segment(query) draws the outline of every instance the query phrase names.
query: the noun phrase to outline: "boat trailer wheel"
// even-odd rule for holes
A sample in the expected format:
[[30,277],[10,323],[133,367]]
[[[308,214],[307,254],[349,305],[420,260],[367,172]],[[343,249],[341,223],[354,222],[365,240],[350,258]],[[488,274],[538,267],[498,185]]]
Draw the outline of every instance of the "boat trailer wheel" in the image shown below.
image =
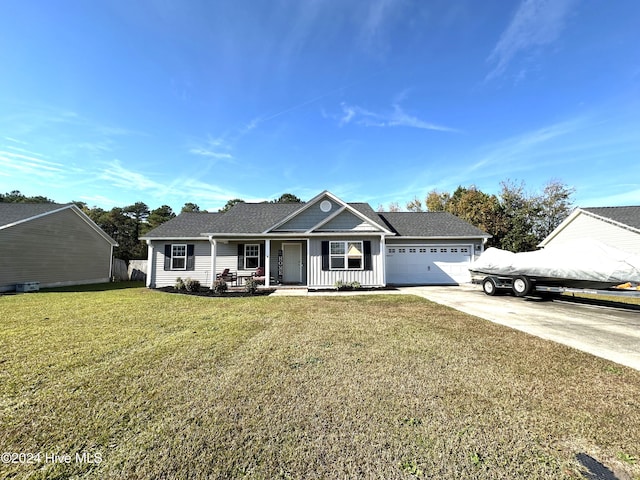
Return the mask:
[[512,288],[513,292],[516,296],[521,297],[528,295],[532,289],[532,283],[530,279],[525,276],[518,276],[513,279],[512,284]]
[[487,277],[482,281],[482,286],[484,293],[490,296],[495,296],[497,293],[498,289],[497,284],[497,280],[493,277]]

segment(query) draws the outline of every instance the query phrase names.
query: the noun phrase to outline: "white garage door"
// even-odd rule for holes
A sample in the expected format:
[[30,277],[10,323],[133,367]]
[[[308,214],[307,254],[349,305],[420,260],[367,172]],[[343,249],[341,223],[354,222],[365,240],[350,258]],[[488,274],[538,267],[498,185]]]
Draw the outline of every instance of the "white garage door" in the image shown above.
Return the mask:
[[386,270],[387,284],[415,284],[420,285],[466,283],[472,281],[468,269],[471,259],[472,249],[470,245],[423,246],[401,245],[395,245],[386,247]]

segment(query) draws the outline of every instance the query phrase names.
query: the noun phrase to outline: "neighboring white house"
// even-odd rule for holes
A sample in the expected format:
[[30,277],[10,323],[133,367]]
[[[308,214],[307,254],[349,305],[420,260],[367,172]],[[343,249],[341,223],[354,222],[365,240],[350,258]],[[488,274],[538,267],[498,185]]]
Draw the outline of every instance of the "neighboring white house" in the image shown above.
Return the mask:
[[580,239],[594,239],[623,251],[640,255],[640,206],[623,206],[619,207],[577,208],[554,230],[540,243],[540,247],[564,243],[568,241]]
[[298,285],[314,288],[332,287],[337,281],[358,282],[363,286],[384,286],[388,284],[450,284],[470,282],[468,266],[481,251],[489,235],[470,224],[446,212],[375,212],[368,203],[347,203],[325,190],[306,203],[238,203],[225,213],[184,213],[142,236],[149,246],[147,281],[149,287],[173,286],[177,277],[190,277],[207,286],[212,286],[218,274],[229,271],[239,280],[264,270],[265,283]]
[[29,282],[38,282],[40,287],[64,286],[107,282],[111,279],[113,248],[118,244],[75,205],[6,203],[0,203],[0,244],[2,251],[0,255],[0,291],[8,291],[15,290],[17,284]]

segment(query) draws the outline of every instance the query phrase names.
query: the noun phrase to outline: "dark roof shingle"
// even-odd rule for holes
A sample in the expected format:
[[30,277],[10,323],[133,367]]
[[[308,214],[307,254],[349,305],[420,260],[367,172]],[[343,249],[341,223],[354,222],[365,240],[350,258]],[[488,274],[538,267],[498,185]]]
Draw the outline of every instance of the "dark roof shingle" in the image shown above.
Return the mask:
[[[146,234],[143,238],[192,238],[207,234],[261,234],[305,206],[302,204],[238,203],[225,213],[183,213]],[[368,203],[348,203],[352,208],[367,218],[381,226],[387,228],[399,236],[432,238],[463,237],[491,237],[488,234],[449,213],[443,212],[388,212],[376,213]]]
[[304,204],[294,203],[238,203],[218,219],[212,227],[215,229],[204,231],[208,233],[232,233],[257,234],[262,233],[297,210],[303,207]]
[[390,229],[400,236],[405,237],[443,238],[450,237],[484,237],[489,238],[489,235],[476,227],[461,219],[447,212],[380,212],[378,215]]
[[211,230],[211,226],[215,221],[216,217],[222,215],[218,213],[190,212],[184,212],[147,233],[141,238],[193,238],[201,236],[203,233]]
[[0,227],[22,221],[66,207],[69,205],[49,203],[0,203]]
[[582,210],[614,221],[634,228],[640,230],[640,206],[621,206],[617,207],[603,207],[583,208]]

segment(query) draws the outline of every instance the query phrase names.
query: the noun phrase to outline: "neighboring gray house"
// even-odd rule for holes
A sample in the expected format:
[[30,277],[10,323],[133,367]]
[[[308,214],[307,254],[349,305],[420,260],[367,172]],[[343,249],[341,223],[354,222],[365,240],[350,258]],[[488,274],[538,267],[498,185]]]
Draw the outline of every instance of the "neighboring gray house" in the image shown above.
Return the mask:
[[265,284],[299,285],[314,288],[332,287],[336,281],[358,282],[363,286],[381,287],[390,284],[451,284],[471,281],[467,266],[481,251],[490,235],[446,212],[404,213],[376,213],[367,203],[347,203],[325,190],[305,204],[238,203],[225,213],[183,213],[140,238],[149,245],[147,285],[153,287],[173,286],[177,277],[191,277],[211,287],[217,275],[226,269],[236,274],[240,282],[261,267],[265,272]]
[[0,203],[0,244],[2,251],[0,258],[0,291],[8,291],[15,290],[16,285],[27,282],[39,282],[40,287],[49,287],[108,282],[111,276],[113,249],[118,244],[75,205],[6,203]]
[[554,244],[558,244],[577,239],[594,239],[623,251],[640,255],[640,206],[622,206],[618,207],[577,208],[554,230],[538,245],[544,247]]

